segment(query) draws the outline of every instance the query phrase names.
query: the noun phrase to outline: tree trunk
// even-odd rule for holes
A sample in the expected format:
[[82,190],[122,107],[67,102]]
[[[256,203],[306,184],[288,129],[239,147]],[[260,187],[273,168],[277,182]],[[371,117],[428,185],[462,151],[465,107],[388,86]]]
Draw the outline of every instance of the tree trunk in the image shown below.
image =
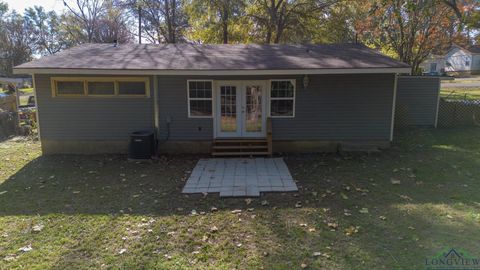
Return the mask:
[[138,22],[138,28],[139,44],[143,43],[142,42],[142,37],[141,33],[142,29],[142,11],[141,6],[138,6],[138,13],[139,17]]
[[266,44],[270,44],[271,43],[272,35],[272,31],[270,27],[267,30],[267,32],[265,42]]
[[222,18],[222,32],[223,42],[224,44],[228,44],[228,21],[229,17],[228,10],[228,3],[226,3],[223,5]]

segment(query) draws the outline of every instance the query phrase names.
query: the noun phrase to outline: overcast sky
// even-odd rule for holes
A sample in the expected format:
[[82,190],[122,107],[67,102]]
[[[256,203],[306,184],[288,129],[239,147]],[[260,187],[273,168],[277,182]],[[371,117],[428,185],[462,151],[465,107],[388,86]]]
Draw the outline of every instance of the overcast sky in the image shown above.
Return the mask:
[[63,2],[62,0],[3,0],[4,3],[5,1],[8,5],[10,10],[14,9],[19,13],[23,14],[26,8],[35,6],[35,5],[44,7],[45,10],[48,11],[54,10],[58,12],[59,12],[63,11],[64,7]]

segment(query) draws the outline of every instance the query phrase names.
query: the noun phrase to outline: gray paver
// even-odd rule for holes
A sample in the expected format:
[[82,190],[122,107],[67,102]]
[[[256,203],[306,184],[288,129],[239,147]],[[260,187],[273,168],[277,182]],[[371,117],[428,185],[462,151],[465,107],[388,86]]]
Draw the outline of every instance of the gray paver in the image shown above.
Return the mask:
[[213,158],[209,159],[200,159],[193,170],[181,193],[220,193],[220,197],[230,197],[241,196],[256,197],[260,196],[260,192],[278,192],[299,191],[290,173],[287,166],[282,158]]

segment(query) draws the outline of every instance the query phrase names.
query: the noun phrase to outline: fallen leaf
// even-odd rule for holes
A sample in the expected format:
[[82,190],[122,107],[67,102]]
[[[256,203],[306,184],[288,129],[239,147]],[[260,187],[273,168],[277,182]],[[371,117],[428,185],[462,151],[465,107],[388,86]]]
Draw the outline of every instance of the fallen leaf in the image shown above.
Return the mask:
[[39,232],[43,230],[44,226],[43,224],[38,224],[34,226],[33,225],[32,230],[34,232]]
[[394,185],[400,185],[401,183],[401,181],[394,178],[391,178],[391,183]]
[[3,260],[6,261],[12,261],[18,258],[19,257],[15,254],[10,254],[6,256],[5,256]]
[[27,252],[32,251],[30,250],[34,250],[33,249],[30,244],[29,245],[19,248],[18,251]]
[[345,234],[348,236],[358,233],[359,229],[359,226],[351,226],[345,229]]
[[125,253],[127,250],[128,249],[122,248],[124,249],[120,249],[118,253],[119,255],[120,253],[120,255]]
[[302,263],[301,266],[302,269],[304,269],[308,267],[308,265],[304,263]]
[[369,212],[368,208],[363,208],[359,210],[359,213],[366,214],[370,213]]
[[315,257],[322,256],[322,253],[320,252],[314,252],[313,255]]
[[406,195],[398,195],[403,199],[404,199],[408,201],[413,201],[413,199]]
[[333,223],[327,223],[327,226],[334,230],[336,230],[338,227],[338,223],[337,223],[331,222]]
[[210,229],[210,232],[214,233],[218,231],[218,228],[216,226],[212,226]]

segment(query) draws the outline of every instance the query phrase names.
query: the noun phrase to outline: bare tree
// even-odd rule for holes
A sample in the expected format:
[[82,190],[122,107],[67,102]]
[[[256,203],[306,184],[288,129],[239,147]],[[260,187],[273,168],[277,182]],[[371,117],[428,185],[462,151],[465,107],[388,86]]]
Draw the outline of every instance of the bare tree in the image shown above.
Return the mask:
[[183,4],[181,0],[144,0],[142,5],[143,23],[145,32],[152,42],[164,43],[175,43],[184,41],[183,32],[188,25],[185,13],[183,11]]
[[74,43],[93,42],[108,43],[116,40],[120,43],[124,43],[130,41],[132,37],[127,20],[128,19],[125,13],[125,8],[118,2],[114,0],[75,0],[73,4],[69,4],[64,0],[64,5],[67,7],[68,13],[63,15],[64,24]]
[[68,4],[67,0],[63,0],[64,5],[77,20],[82,24],[82,28],[86,34],[86,41],[90,43],[94,41],[95,32],[98,28],[99,23],[102,16],[105,11],[104,0],[75,0],[73,4]]
[[318,17],[323,10],[339,1],[340,0],[324,0],[322,1],[316,0],[253,0],[253,5],[259,6],[249,14],[257,24],[262,25],[265,29],[265,43],[277,43],[281,43],[285,30],[289,28],[301,27],[300,22],[303,17]]

